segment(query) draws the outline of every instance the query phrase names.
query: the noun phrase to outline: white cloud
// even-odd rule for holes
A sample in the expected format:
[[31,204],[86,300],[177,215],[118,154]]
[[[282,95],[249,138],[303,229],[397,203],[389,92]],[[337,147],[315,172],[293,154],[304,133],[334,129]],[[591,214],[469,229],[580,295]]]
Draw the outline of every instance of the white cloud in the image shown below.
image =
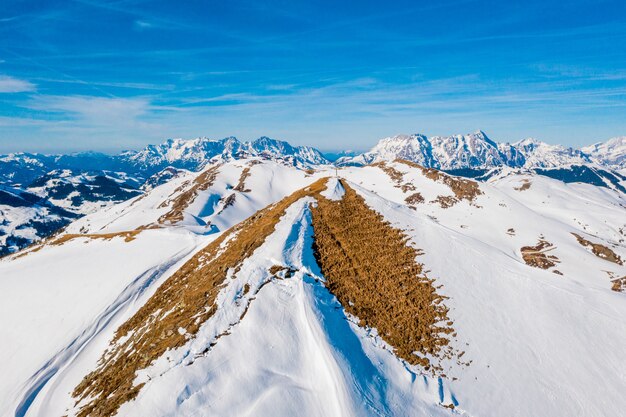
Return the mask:
[[141,98],[119,98],[84,96],[36,96],[30,104],[31,108],[48,112],[65,113],[72,118],[81,121],[88,122],[93,125],[128,124],[149,113],[152,107],[147,99]]
[[143,20],[136,20],[134,23],[136,29],[140,30],[149,29],[154,27],[154,24],[151,23]]
[[0,75],[0,93],[14,93],[35,91],[36,87],[35,85],[25,80],[18,79],[8,76],[4,76]]

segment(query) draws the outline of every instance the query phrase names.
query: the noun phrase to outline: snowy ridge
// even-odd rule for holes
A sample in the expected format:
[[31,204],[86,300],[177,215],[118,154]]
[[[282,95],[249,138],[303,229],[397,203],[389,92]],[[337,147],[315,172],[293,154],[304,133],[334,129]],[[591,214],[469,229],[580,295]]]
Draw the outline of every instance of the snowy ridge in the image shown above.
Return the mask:
[[597,164],[609,167],[621,167],[626,157],[626,146],[623,138],[617,138],[603,144],[598,144],[578,150],[558,145],[552,145],[530,138],[512,144],[494,142],[482,130],[467,135],[437,136],[429,138],[420,134],[395,136],[382,139],[369,151],[354,157],[344,157],[337,162],[341,165],[361,165],[383,161],[391,161],[397,159],[404,159],[429,167],[447,170],[470,169],[484,169],[505,166],[516,168],[558,168],[579,165]]
[[[578,242],[572,232],[609,249],[622,260],[626,260],[623,195],[613,190],[580,183],[568,184],[547,177],[511,171],[480,184],[474,200],[459,199],[450,184],[417,167],[394,161],[383,165],[339,168],[338,177],[389,223],[407,235],[410,244],[424,252],[418,258],[430,272],[443,295],[455,333],[454,347],[462,351],[469,366],[451,359],[446,363],[446,375],[438,378],[399,359],[373,328],[360,327],[358,318],[347,315],[335,296],[328,290],[312,249],[315,237],[311,224],[312,197],[303,198],[290,205],[268,238],[244,260],[239,271],[231,271],[215,301],[217,313],[204,323],[195,337],[169,351],[136,374],[136,382],[147,382],[135,400],[123,404],[117,415],[289,416],[293,415],[438,416],[458,415],[495,417],[548,415],[558,417],[619,415],[626,406],[623,394],[626,354],[625,294],[611,287],[626,274],[626,266],[600,257]],[[322,178],[329,177],[323,196],[341,202],[346,192],[330,167],[312,173],[259,157],[221,163],[208,188],[199,189],[178,223],[158,222],[211,166],[198,173],[184,172],[128,201],[75,220],[59,237],[81,234],[56,245],[51,242],[21,256],[10,256],[0,262],[0,314],[7,343],[0,344],[0,365],[5,375],[0,381],[0,416],[76,415],[75,400],[69,395],[86,374],[93,370],[117,328],[142,307],[155,290],[188,259],[241,220]],[[542,239],[554,246],[546,253],[559,259],[554,267],[543,269],[526,264],[520,249]],[[135,237],[127,242],[119,232],[137,230]],[[286,269],[272,273],[275,264]],[[422,198],[406,200],[418,192]],[[19,327],[11,318],[20,317]]]

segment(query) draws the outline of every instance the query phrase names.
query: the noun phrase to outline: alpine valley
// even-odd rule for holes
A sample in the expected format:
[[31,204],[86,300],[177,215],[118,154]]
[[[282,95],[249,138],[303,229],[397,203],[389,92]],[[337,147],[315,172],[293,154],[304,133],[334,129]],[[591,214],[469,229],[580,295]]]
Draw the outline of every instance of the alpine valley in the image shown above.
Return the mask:
[[19,153],[0,156],[0,326],[0,417],[90,416],[504,416],[599,417],[624,415],[626,398],[626,136],[576,150],[529,139],[514,143],[497,143],[481,132],[450,136],[401,135],[385,138],[367,152],[326,156],[317,150],[263,137],[247,143],[235,139],[171,139],[159,145],[113,155],[94,153],[47,155]]

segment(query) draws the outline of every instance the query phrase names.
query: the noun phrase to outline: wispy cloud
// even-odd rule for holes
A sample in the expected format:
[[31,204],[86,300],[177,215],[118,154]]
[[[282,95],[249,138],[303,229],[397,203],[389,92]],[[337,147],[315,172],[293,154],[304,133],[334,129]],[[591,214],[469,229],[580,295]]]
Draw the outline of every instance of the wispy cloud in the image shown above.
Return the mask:
[[144,20],[135,20],[134,25],[136,29],[141,31],[142,30],[150,29],[154,27],[154,24]]
[[10,93],[31,92],[36,90],[36,86],[29,81],[23,80],[8,76],[4,76],[0,75],[0,93]]
[[119,125],[133,123],[153,110],[149,100],[142,98],[119,98],[84,96],[45,96],[41,95],[33,98],[28,104],[31,109],[46,112],[57,113],[67,119],[87,122],[95,126],[103,126],[113,124]]

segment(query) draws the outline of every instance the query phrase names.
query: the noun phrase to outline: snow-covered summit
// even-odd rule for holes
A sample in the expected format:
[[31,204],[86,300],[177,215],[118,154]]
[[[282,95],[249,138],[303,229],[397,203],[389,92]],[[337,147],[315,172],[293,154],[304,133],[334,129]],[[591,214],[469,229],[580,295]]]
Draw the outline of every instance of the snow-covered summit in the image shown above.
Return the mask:
[[587,154],[594,162],[614,168],[618,169],[622,169],[626,168],[626,136],[611,138],[605,142],[600,142],[580,149]]
[[559,167],[571,165],[584,165],[592,162],[586,154],[580,150],[569,147],[565,147],[561,145],[552,145],[532,138],[528,138],[518,142],[513,145],[524,156],[525,160],[524,166],[528,168],[546,168]]
[[618,138],[603,144],[592,145],[596,148],[596,158],[590,158],[591,147],[576,149],[559,145],[553,145],[530,138],[512,144],[506,143],[498,143],[489,138],[484,132],[479,130],[473,133],[447,136],[434,136],[429,138],[422,134],[398,135],[382,139],[369,151],[351,158],[344,158],[338,162],[344,165],[357,165],[397,159],[404,159],[429,167],[447,170],[464,169],[483,169],[506,166],[516,168],[547,168],[566,167],[574,165],[601,164],[623,165],[626,160],[624,138]]
[[358,164],[377,162],[398,159],[403,159],[418,163],[424,166],[445,169],[476,168],[492,167],[506,165],[507,157],[491,139],[482,131],[477,131],[466,135],[436,136],[429,138],[422,134],[404,135],[398,135],[382,139],[369,151],[363,154],[341,162]]
[[188,140],[182,139],[170,139],[158,145],[150,145],[139,151],[127,151],[119,156],[132,164],[139,166],[152,167],[162,167],[172,164],[182,168],[197,169],[212,161],[227,161],[244,157],[259,156],[271,159],[289,160],[293,165],[305,167],[328,163],[321,153],[313,148],[305,146],[293,146],[286,142],[273,139],[264,136],[252,141],[241,141],[233,136],[221,139],[213,139],[202,137]]

